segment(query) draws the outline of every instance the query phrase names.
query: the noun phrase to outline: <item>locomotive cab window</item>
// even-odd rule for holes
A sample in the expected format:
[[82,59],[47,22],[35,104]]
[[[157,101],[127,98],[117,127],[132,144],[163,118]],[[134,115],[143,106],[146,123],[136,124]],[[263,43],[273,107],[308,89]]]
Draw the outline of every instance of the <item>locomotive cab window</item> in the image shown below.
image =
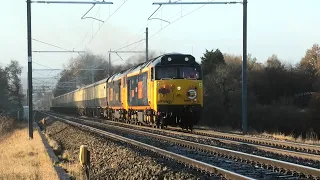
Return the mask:
[[200,80],[202,79],[201,72],[201,67],[199,66],[174,66],[166,67],[168,66],[163,66],[161,67],[156,67],[155,71],[156,79],[156,80],[167,79],[191,79]]
[[180,67],[179,70],[179,77],[183,78],[184,79],[200,79],[200,68],[194,67]]
[[157,80],[166,79],[177,79],[178,75],[177,67],[172,67],[173,66],[169,67],[156,67],[156,73],[155,71],[156,77]]

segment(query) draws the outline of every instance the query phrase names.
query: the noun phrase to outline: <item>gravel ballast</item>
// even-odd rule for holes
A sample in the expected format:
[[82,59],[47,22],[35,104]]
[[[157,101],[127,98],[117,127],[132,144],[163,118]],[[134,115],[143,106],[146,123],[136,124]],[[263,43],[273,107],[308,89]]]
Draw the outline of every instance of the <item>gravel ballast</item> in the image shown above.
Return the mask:
[[[239,151],[246,153],[265,157],[279,160],[293,163],[320,169],[320,165],[319,161],[297,157],[290,155],[290,153],[284,155],[273,152],[266,151],[256,148],[253,146],[243,144],[239,144],[225,143],[215,139],[208,137],[194,137],[190,136],[187,134],[177,134],[174,132],[170,132],[164,131],[157,129],[147,129],[143,127],[134,127],[127,124],[120,124],[116,122],[107,121],[103,122],[104,121],[97,121],[100,123],[104,123],[107,125],[101,125],[101,127],[109,127],[108,124],[143,131],[158,134],[175,138],[177,138],[194,142],[208,145],[218,147],[224,148],[232,150]],[[91,122],[90,118],[81,118],[82,121],[86,123]],[[71,120],[77,118],[71,116],[69,119]],[[76,119],[79,120],[81,119]]]
[[[68,152],[68,155],[65,161],[69,163],[78,163],[79,149],[80,145],[87,145],[91,155],[91,160],[90,178],[93,179],[217,179],[213,176],[210,176],[184,166],[184,165],[160,157],[154,153],[133,147],[127,144],[115,141],[111,139],[94,134],[74,127],[66,124],[59,121],[55,121],[51,118],[47,118],[46,134],[52,139],[58,142],[62,150],[58,153],[63,154],[63,152]],[[37,114],[36,119],[38,121],[42,118],[41,114]],[[67,167],[66,171],[69,171]]]

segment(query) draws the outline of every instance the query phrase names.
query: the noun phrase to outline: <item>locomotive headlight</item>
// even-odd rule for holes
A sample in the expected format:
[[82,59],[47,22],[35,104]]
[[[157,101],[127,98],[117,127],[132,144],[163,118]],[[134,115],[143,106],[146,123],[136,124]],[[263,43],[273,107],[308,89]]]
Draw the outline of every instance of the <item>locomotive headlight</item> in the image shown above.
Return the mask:
[[188,61],[190,59],[187,57],[185,57],[185,61]]
[[181,90],[181,87],[179,86],[178,85],[177,90]]
[[168,61],[171,61],[173,59],[170,57],[168,57]]
[[192,89],[188,90],[187,94],[188,98],[193,100],[194,99],[197,97],[197,93],[196,90]]

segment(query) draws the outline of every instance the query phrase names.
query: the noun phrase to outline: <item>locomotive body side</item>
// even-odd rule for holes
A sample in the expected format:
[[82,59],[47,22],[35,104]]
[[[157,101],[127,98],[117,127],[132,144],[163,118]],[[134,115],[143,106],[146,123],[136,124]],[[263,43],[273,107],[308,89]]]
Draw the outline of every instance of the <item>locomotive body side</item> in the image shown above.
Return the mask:
[[128,117],[129,121],[132,121],[138,123],[143,123],[145,120],[145,109],[151,108],[148,98],[150,94],[149,90],[148,92],[149,69],[140,65],[128,73],[126,78],[127,80],[126,85],[127,85],[126,89],[128,108]]
[[114,120],[115,119],[127,119],[127,104],[125,90],[125,78],[126,70],[121,72],[113,75],[108,79],[107,84],[106,92],[107,96],[107,107],[103,110],[102,115],[105,118]]

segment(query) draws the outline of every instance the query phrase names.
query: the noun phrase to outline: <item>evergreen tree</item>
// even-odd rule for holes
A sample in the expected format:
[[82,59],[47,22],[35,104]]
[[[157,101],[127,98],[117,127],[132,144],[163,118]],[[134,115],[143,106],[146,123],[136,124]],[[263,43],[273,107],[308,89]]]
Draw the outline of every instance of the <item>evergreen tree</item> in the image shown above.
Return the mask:
[[203,56],[202,58],[201,56],[201,61],[203,73],[204,77],[205,76],[209,74],[214,71],[214,70],[218,65],[225,64],[224,57],[220,50],[218,49],[217,48],[214,52],[213,50],[209,51],[206,48],[206,51]]

